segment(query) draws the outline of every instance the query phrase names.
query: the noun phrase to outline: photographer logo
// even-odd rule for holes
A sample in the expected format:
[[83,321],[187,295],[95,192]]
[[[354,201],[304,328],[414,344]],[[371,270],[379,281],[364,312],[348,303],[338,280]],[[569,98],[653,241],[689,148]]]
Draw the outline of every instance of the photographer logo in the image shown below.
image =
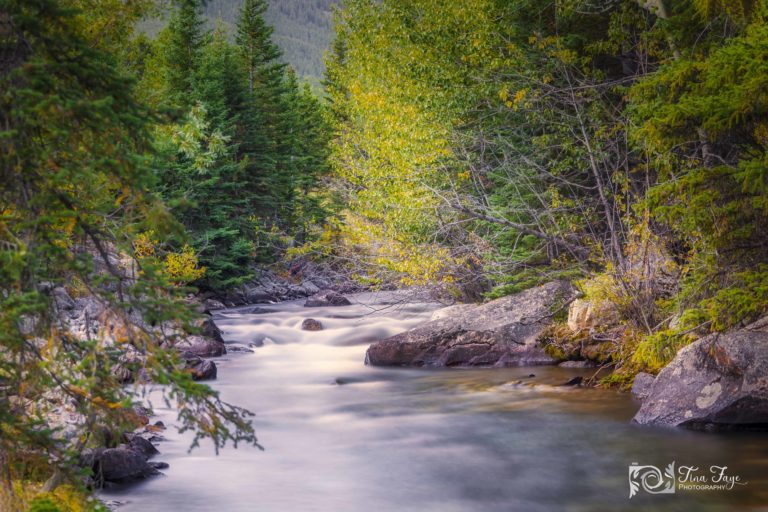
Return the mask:
[[635,496],[640,489],[650,494],[674,494],[676,489],[675,466],[674,460],[662,472],[658,467],[650,465],[639,465],[633,462],[629,467],[629,481],[630,491],[629,498]]
[[677,467],[674,461],[662,469],[652,465],[641,465],[635,462],[628,467],[629,498],[633,497],[641,491],[650,494],[674,494],[678,491],[730,491],[739,486],[747,485],[747,482],[743,482],[740,476],[728,473],[728,466],[721,466],[713,465],[703,471],[698,466],[681,466]]

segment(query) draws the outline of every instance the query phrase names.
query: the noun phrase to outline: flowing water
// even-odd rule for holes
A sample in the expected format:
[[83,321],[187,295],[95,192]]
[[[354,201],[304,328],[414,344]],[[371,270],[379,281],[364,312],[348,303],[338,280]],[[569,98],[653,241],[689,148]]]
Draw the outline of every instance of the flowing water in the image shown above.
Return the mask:
[[[209,445],[187,453],[191,437],[169,430],[158,459],[171,464],[164,474],[127,488],[113,488],[101,493],[104,498],[123,502],[119,512],[311,512],[377,512],[679,510],[768,510],[768,463],[768,442],[764,435],[720,435],[642,427],[629,423],[639,405],[626,393],[558,386],[575,375],[589,375],[590,371],[551,367],[447,370],[372,368],[362,364],[368,342],[401,332],[429,319],[437,304],[401,303],[396,296],[358,295],[353,306],[333,308],[304,308],[301,301],[222,311],[214,317],[228,342],[260,345],[251,353],[232,353],[217,360],[220,378],[211,384],[225,400],[256,412],[254,424],[265,452],[249,446],[223,449],[217,457]],[[748,483],[727,491],[682,491],[666,495],[650,495],[642,491],[629,500],[628,467],[633,462],[664,467],[671,462],[707,470],[711,465],[724,466]],[[303,319],[319,319],[326,328],[318,333],[299,330]],[[175,415],[155,400],[157,416],[171,426]]]

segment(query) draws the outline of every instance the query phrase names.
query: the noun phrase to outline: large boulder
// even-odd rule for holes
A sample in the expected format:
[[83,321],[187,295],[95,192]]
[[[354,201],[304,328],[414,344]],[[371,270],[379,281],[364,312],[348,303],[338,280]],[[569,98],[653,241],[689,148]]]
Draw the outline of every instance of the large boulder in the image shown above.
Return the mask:
[[221,331],[215,323],[212,318],[208,317],[200,321],[200,326],[202,330],[202,335],[211,338],[220,343],[224,343],[223,335]]
[[128,436],[129,440],[127,444],[128,449],[139,453],[148,459],[160,453],[158,449],[148,440],[138,434],[132,433]]
[[768,333],[741,330],[723,334],[713,334],[699,340],[680,350],[674,360],[663,369],[654,381],[646,398],[633,420],[638,423],[704,429],[768,429]]
[[176,343],[175,348],[180,352],[186,355],[191,355],[201,357],[217,357],[226,354],[226,349],[224,343],[215,339],[205,336],[191,335]]
[[366,354],[366,364],[381,366],[423,366],[434,367],[457,366],[507,366],[553,364],[558,362],[547,354],[537,341],[544,328],[550,324],[554,315],[565,308],[576,297],[576,290],[568,283],[559,281],[550,283],[478,306],[452,309],[453,314],[446,317],[440,317],[414,329],[372,344]]
[[345,297],[339,293],[331,290],[325,290],[309,297],[304,304],[305,307],[327,307],[346,306],[351,305],[351,302]]
[[99,449],[84,453],[83,462],[92,469],[94,478],[97,484],[101,484],[105,482],[122,483],[143,478],[157,474],[157,470],[147,463],[147,457],[139,451],[126,446],[122,446],[117,448]]

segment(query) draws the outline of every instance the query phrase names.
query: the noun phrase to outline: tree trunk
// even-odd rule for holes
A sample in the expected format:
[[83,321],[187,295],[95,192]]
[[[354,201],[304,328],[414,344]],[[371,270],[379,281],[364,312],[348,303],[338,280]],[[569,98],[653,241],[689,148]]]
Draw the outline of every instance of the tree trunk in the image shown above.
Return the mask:
[[9,461],[6,452],[0,449],[0,510],[16,510],[17,500],[13,487]]

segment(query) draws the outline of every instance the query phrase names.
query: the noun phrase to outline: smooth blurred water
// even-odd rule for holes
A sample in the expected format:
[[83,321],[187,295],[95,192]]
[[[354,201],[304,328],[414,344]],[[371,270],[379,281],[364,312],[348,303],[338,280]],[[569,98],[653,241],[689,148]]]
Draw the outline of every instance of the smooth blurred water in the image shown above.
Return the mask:
[[[106,489],[102,497],[126,502],[119,512],[230,512],[544,511],[667,510],[671,511],[768,510],[768,445],[766,435],[719,435],[635,426],[629,422],[638,406],[629,395],[612,391],[558,386],[575,375],[590,375],[590,371],[551,367],[447,370],[370,368],[363,365],[367,343],[409,329],[430,318],[437,304],[401,303],[396,296],[358,295],[353,306],[337,308],[304,308],[301,301],[260,307],[267,313],[247,314],[247,308],[224,311],[214,317],[229,342],[264,344],[250,353],[233,353],[217,360],[220,378],[211,384],[225,400],[256,412],[254,423],[265,452],[252,447],[226,448],[217,457],[209,446],[187,453],[190,437],[169,430],[158,459],[171,464],[165,475],[125,488]],[[633,462],[665,466],[671,461],[690,466],[726,465],[748,483],[731,491],[680,491],[673,495],[640,494],[629,500],[628,465]],[[326,329],[319,332],[300,331],[301,322],[308,317],[320,320]],[[154,403],[158,417],[171,426],[175,413]]]

